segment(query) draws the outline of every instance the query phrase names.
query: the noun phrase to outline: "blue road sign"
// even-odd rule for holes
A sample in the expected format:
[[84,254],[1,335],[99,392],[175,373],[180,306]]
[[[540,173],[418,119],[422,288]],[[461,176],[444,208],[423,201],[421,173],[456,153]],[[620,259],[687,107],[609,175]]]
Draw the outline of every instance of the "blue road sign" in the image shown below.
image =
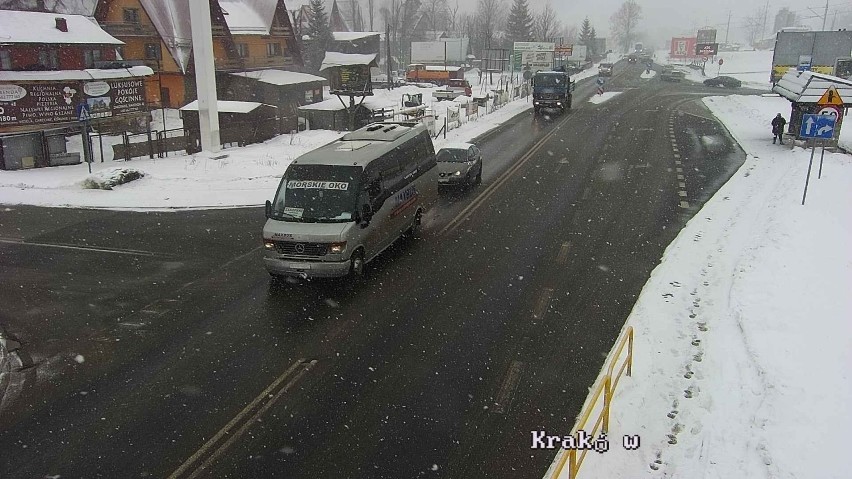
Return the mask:
[[87,103],[81,103],[77,105],[76,112],[77,117],[79,121],[87,121],[91,119],[91,115]]
[[801,138],[807,138],[830,139],[833,137],[836,123],[835,117],[827,115],[808,114],[804,114],[802,120],[799,136]]
[[598,85],[604,85],[605,81],[603,78],[598,78],[596,81]]

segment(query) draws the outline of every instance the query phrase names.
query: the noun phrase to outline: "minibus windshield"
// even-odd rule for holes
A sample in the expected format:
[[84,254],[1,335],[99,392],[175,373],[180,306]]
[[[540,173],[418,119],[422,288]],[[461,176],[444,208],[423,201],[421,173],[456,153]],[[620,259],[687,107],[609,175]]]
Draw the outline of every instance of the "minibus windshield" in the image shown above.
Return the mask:
[[291,165],[285,174],[273,203],[272,216],[276,220],[299,222],[345,222],[352,221],[356,207],[357,193],[363,169],[357,166],[323,165]]

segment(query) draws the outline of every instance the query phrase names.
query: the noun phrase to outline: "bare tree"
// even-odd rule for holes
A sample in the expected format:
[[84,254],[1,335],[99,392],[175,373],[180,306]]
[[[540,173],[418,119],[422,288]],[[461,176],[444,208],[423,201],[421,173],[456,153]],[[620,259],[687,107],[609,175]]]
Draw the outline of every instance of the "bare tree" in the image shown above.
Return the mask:
[[505,6],[503,0],[479,0],[478,6],[475,19],[476,22],[475,35],[477,37],[480,49],[485,48],[492,48],[496,36],[498,28],[503,22]]
[[448,8],[447,0],[424,0],[421,7],[421,12],[424,17],[428,30],[433,31],[437,31],[442,29],[446,26],[449,6]]
[[375,6],[375,0],[367,0],[367,7],[369,22],[369,30],[374,31]]
[[538,15],[536,15],[534,28],[535,36],[538,41],[552,41],[562,29],[560,20],[557,18],[556,13],[550,4],[548,3]]
[[622,45],[624,51],[629,51],[632,41],[636,35],[636,29],[641,18],[641,8],[635,0],[626,0],[616,12],[611,17],[611,24],[612,22],[611,32]]
[[749,44],[753,46],[760,38],[762,34],[764,26],[763,25],[763,7],[760,7],[754,14],[749,16],[744,19],[744,28],[748,37]]
[[459,31],[458,30],[459,8],[458,0],[456,0],[455,5],[447,8],[447,27],[450,31],[455,32]]

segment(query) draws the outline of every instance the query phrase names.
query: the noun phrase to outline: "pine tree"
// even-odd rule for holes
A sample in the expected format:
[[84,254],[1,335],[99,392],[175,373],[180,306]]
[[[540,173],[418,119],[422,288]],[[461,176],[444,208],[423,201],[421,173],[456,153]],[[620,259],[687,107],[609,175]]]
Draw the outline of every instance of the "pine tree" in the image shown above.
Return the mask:
[[309,23],[306,34],[309,38],[306,42],[305,49],[307,66],[315,70],[319,70],[328,45],[332,39],[332,35],[329,24],[329,20],[325,10],[323,0],[311,0],[310,5],[310,16]]
[[579,43],[588,47],[591,48],[590,41],[592,32],[592,28],[589,18],[585,17],[581,25],[581,28],[579,38]]
[[507,21],[507,39],[511,42],[524,42],[532,40],[532,33],[534,21],[529,9],[527,0],[514,0]]
[[589,39],[588,50],[591,55],[604,55],[606,52],[598,52],[596,49],[596,32],[594,27],[591,28]]

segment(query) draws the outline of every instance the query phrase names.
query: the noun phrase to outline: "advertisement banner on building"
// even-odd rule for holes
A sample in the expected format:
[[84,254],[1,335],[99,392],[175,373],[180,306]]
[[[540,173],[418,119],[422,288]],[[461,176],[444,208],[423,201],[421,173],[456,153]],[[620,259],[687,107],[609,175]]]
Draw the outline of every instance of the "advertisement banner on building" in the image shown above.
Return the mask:
[[0,127],[57,124],[78,121],[77,109],[80,104],[86,104],[92,119],[106,118],[126,114],[146,111],[146,102],[144,80],[134,78],[86,82],[75,81],[23,82],[0,84]]
[[718,51],[718,44],[714,43],[696,43],[695,56],[708,57],[717,55]]
[[692,37],[677,37],[672,39],[670,53],[670,58],[681,59],[693,58],[695,55],[696,38]]

